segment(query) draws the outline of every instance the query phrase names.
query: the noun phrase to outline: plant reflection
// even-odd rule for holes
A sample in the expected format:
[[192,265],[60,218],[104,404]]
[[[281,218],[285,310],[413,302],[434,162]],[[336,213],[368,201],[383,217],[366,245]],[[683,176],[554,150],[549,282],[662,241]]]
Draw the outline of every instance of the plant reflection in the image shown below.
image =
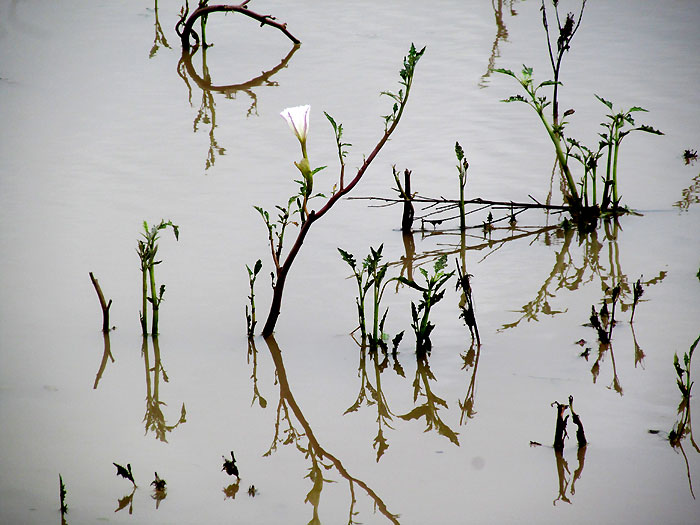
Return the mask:
[[[312,487],[307,494],[305,501],[313,506],[313,516],[310,523],[320,523],[318,511],[322,489],[328,479],[324,478],[324,472],[334,468],[338,474],[348,481],[351,498],[348,523],[354,523],[356,498],[355,493],[356,486],[361,488],[373,502],[376,509],[392,523],[398,523],[397,515],[390,513],[383,501],[366,483],[350,474],[342,464],[340,460],[323,448],[317,440],[310,426],[293,395],[286,374],[281,351],[274,337],[270,336],[265,340],[272,358],[280,391],[280,398],[278,403],[274,437],[271,446],[264,456],[269,456],[276,451],[279,444],[286,445],[292,444],[311,462],[306,477],[312,482]],[[297,431],[296,425],[302,429]]]
[[693,178],[690,186],[682,191],[682,198],[673,205],[681,211],[688,211],[690,205],[700,203],[700,174]]
[[99,381],[100,381],[105,370],[109,358],[114,363],[114,357],[112,356],[109,332],[103,332],[104,344],[104,349],[100,367],[96,375],[95,381],[92,389],[97,389]]
[[459,446],[457,435],[442,419],[439,414],[440,407],[448,408],[446,401],[433,393],[430,383],[431,380],[436,382],[436,379],[430,368],[428,360],[428,355],[423,353],[420,354],[416,353],[417,365],[415,378],[413,383],[414,391],[414,403],[417,401],[420,394],[425,400],[423,404],[415,408],[406,414],[397,416],[407,421],[416,419],[425,418],[426,424],[426,431],[436,429],[440,435],[447,437],[455,445]]
[[252,337],[248,337],[248,346],[247,361],[250,365],[252,359],[252,369],[250,378],[253,382],[253,397],[251,403],[251,407],[257,401],[260,407],[264,409],[267,405],[267,401],[260,393],[258,388],[257,371],[257,358],[258,352],[256,348]]
[[[479,84],[479,88],[485,88],[488,84],[487,80],[490,76],[495,65],[496,58],[500,58],[500,52],[499,45],[502,40],[508,42],[508,31],[503,19],[504,0],[492,0],[492,6],[496,23],[496,36],[493,43],[486,73],[482,75]],[[513,7],[514,0],[508,0],[508,8],[510,16],[515,16],[518,14]]]
[[239,489],[240,483],[240,478],[237,478],[236,482],[233,483],[223,489],[223,492],[225,496],[224,499],[235,499],[237,493]]
[[[344,413],[356,412],[364,403],[368,406],[376,406],[378,431],[373,443],[373,448],[377,451],[376,461],[379,461],[389,446],[388,442],[384,434],[384,427],[394,429],[389,422],[394,415],[391,411],[382,389],[381,375],[389,366],[389,352],[380,352],[377,348],[369,349],[367,345],[360,345],[360,361],[358,372],[360,379],[360,390],[354,403]],[[395,353],[392,354],[394,364],[393,369],[399,376],[406,377]],[[367,365],[367,355],[373,369],[368,374]],[[372,376],[374,380],[372,384]]]
[[182,404],[180,417],[177,423],[173,425],[167,425],[161,406],[166,404],[160,400],[160,379],[162,375],[163,381],[168,382],[170,381],[162,364],[160,351],[158,337],[153,337],[153,351],[154,363],[152,368],[150,364],[150,351],[148,343],[148,337],[143,337],[142,350],[142,355],[144,360],[146,375],[146,411],[143,420],[145,424],[145,434],[151,431],[155,434],[156,438],[163,442],[167,442],[166,434],[170,432],[186,421],[186,414],[185,403]]
[[553,501],[553,506],[559,501],[563,501],[572,505],[572,502],[567,493],[571,496],[575,496],[575,484],[582,474],[584,467],[587,446],[578,448],[577,455],[578,465],[572,477],[566,460],[564,457],[563,452],[559,450],[555,450],[556,467],[558,478],[558,495]]
[[149,53],[149,58],[153,58],[158,51],[161,45],[165,47],[170,49],[171,47],[168,43],[166,38],[164,34],[159,21],[158,8],[158,0],[154,0],[155,34],[153,45]]
[[688,458],[682,445],[683,440],[688,437],[693,448],[700,454],[700,449],[696,443],[692,433],[691,410],[690,404],[692,387],[694,383],[691,380],[691,364],[694,351],[700,342],[700,335],[691,346],[689,351],[684,354],[682,360],[678,358],[677,354],[674,355],[674,366],[677,376],[677,385],[682,394],[682,398],[677,410],[678,418],[669,435],[669,442],[673,448],[680,451],[684,458],[691,496],[695,499],[690,472]]
[[[523,320],[537,321],[540,314],[552,316],[565,312],[567,310],[556,310],[549,301],[556,296],[557,292],[563,289],[574,291],[584,284],[598,280],[602,289],[606,291],[606,303],[612,303],[612,291],[616,286],[620,287],[619,305],[621,312],[625,312],[633,306],[633,293],[628,278],[621,269],[619,246],[617,242],[620,225],[615,221],[606,221],[604,225],[604,239],[600,242],[597,230],[584,234],[578,234],[578,244],[583,247],[582,261],[578,264],[571,252],[575,231],[569,228],[559,228],[555,230],[553,240],[548,231],[545,235],[544,242],[548,246],[556,242],[561,242],[561,247],[556,255],[554,266],[534,298],[519,310],[520,318],[513,322],[504,324],[500,330],[517,327]],[[659,283],[666,277],[666,271],[660,271],[658,276],[642,283],[646,286]],[[606,251],[607,253],[607,268],[605,263]]]
[[464,400],[459,402],[459,406],[461,411],[460,421],[460,425],[465,425],[469,419],[472,419],[477,413],[474,409],[474,400],[476,385],[476,379],[480,354],[482,346],[473,339],[469,350],[465,353],[460,355],[463,361],[462,370],[467,370],[472,369],[470,380]]
[[217,126],[214,93],[222,93],[226,99],[234,99],[239,90],[249,96],[252,102],[247,112],[247,117],[253,114],[257,115],[257,106],[258,100],[254,88],[262,86],[278,86],[278,82],[270,80],[276,73],[285,68],[293,55],[300,46],[295,44],[278,65],[243,83],[220,85],[213,82],[207,65],[206,48],[201,48],[202,66],[202,75],[199,74],[193,64],[193,59],[199,48],[195,47],[190,50],[184,50],[177,67],[178,74],[187,86],[189,102],[192,106],[192,89],[189,78],[202,90],[201,103],[193,124],[193,132],[197,132],[201,123],[209,126],[209,138],[210,144],[205,164],[207,170],[214,165],[217,156],[223,156],[226,150],[218,144],[213,131]]
[[119,499],[118,500],[118,505],[114,512],[118,512],[128,507],[128,512],[130,515],[133,514],[133,498],[137,487],[134,485],[130,493]]

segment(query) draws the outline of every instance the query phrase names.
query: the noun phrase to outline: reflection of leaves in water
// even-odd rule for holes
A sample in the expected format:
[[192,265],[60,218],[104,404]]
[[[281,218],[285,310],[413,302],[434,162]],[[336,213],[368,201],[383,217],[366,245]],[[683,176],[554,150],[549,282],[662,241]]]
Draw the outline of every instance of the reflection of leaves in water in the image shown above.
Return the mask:
[[691,204],[700,203],[700,174],[693,178],[689,187],[683,190],[682,190],[682,198],[673,205],[682,211],[688,211]]
[[[389,359],[388,352],[380,353],[377,349],[369,350],[365,344],[360,347],[360,364],[358,370],[358,377],[360,377],[360,390],[354,403],[346,410],[344,414],[355,412],[364,404],[368,406],[376,406],[378,430],[372,446],[377,452],[376,461],[378,462],[389,446],[388,442],[384,434],[384,427],[393,428],[389,423],[392,419],[393,414],[390,409],[382,390],[381,375],[388,367]],[[368,353],[373,367],[374,385],[367,370],[367,357]],[[394,371],[403,377],[403,369],[394,355]],[[380,363],[380,356],[384,356]]]
[[167,425],[161,406],[168,406],[159,399],[160,389],[160,381],[161,375],[165,382],[170,382],[161,361],[159,344],[157,336],[153,338],[154,360],[154,365],[152,369],[150,366],[150,354],[148,342],[148,338],[144,336],[142,346],[142,355],[144,359],[146,375],[146,412],[143,420],[145,424],[145,433],[152,431],[160,441],[167,442],[166,434],[176,428],[181,424],[186,422],[186,413],[185,404],[182,403],[180,417],[177,423],[173,425]]
[[136,489],[135,485],[130,493],[118,500],[118,505],[114,512],[118,512],[122,510],[128,506],[128,511],[130,515],[133,514],[133,499]]
[[237,493],[239,489],[240,483],[240,478],[238,478],[235,483],[231,484],[223,489],[224,499],[235,499]]
[[433,393],[430,384],[431,380],[436,381],[435,377],[430,369],[427,356],[417,357],[417,366],[415,378],[413,383],[414,391],[414,401],[415,403],[420,395],[425,398],[425,403],[416,407],[405,415],[399,415],[399,417],[407,421],[424,418],[426,423],[426,431],[436,429],[440,435],[447,437],[450,441],[459,446],[457,435],[442,419],[439,414],[440,407],[448,408],[446,401]]
[[[606,302],[611,303],[611,292],[615,286],[620,286],[620,294],[619,303],[621,311],[627,311],[633,305],[633,293],[628,278],[621,269],[619,248],[617,241],[619,227],[617,223],[605,223],[603,243],[598,240],[598,230],[585,234],[580,234],[578,240],[584,251],[579,264],[570,252],[575,232],[572,230],[558,229],[555,237],[561,240],[561,247],[556,255],[554,266],[534,298],[520,309],[521,316],[516,321],[504,324],[500,330],[517,327],[523,320],[538,321],[540,314],[552,316],[566,311],[553,308],[549,301],[562,289],[576,291],[580,286],[597,280],[606,295]],[[665,278],[666,272],[662,270],[657,276],[643,283],[647,287],[660,282]],[[545,239],[545,244],[549,244],[551,240],[548,235]],[[605,260],[607,254],[607,267]]]
[[149,53],[149,58],[153,58],[158,51],[161,45],[167,48],[171,48],[171,46],[169,45],[161,27],[159,20],[158,9],[158,0],[154,0],[155,31],[154,43]]
[[[492,0],[492,6],[496,23],[496,36],[493,43],[488,63],[487,71],[482,76],[478,87],[485,88],[488,84],[487,80],[490,76],[495,64],[496,58],[500,58],[500,52],[499,45],[502,40],[508,42],[508,31],[503,19],[503,14],[504,0]],[[518,15],[513,6],[514,0],[507,1],[511,17]]]
[[250,364],[252,358],[252,369],[250,378],[253,380],[253,397],[251,403],[251,407],[257,401],[260,407],[264,409],[267,405],[267,401],[260,393],[258,388],[257,371],[257,357],[258,353],[253,341],[249,338],[248,345],[247,363]]
[[471,377],[464,401],[459,401],[459,405],[461,412],[460,421],[460,425],[466,424],[468,420],[473,418],[477,413],[474,409],[474,400],[476,384],[476,377],[481,349],[481,345],[476,343],[472,338],[472,343],[468,351],[460,356],[463,360],[462,370],[468,370],[471,366],[472,370]]
[[249,96],[252,102],[247,111],[247,118],[253,114],[257,115],[257,96],[253,88],[260,87],[278,86],[277,82],[271,80],[272,76],[282,69],[286,68],[289,61],[299,47],[296,44],[277,66],[243,83],[224,85],[218,85],[213,83],[206,60],[206,48],[201,49],[202,57],[202,73],[200,77],[193,65],[192,60],[199,48],[195,47],[190,51],[184,50],[177,68],[178,74],[188,88],[188,101],[192,106],[192,88],[188,79],[192,79],[202,91],[202,100],[193,124],[194,133],[198,131],[200,124],[209,125],[209,147],[205,164],[207,170],[214,165],[217,157],[225,154],[226,149],[218,144],[214,132],[217,126],[214,93],[222,93],[226,99],[234,99],[239,90]]
[[[382,500],[366,483],[350,474],[345,468],[339,459],[330,453],[319,444],[309,424],[297,403],[290,389],[285,370],[281,352],[273,335],[265,339],[275,366],[277,381],[280,391],[280,400],[278,405],[274,439],[269,449],[263,456],[270,456],[277,448],[278,444],[288,445],[292,444],[311,462],[308,475],[304,476],[312,481],[312,488],[307,494],[305,501],[311,503],[313,507],[313,517],[311,523],[320,523],[318,511],[323,484],[329,481],[323,476],[323,472],[333,469],[348,482],[351,497],[348,523],[354,523],[354,516],[358,513],[353,509],[356,503],[355,492],[355,487],[360,487],[373,502],[376,509],[391,522],[397,524],[397,515],[391,514]],[[281,420],[285,422],[286,428],[280,433]],[[296,430],[295,424],[300,426],[302,430]],[[292,415],[296,422],[292,422]]]

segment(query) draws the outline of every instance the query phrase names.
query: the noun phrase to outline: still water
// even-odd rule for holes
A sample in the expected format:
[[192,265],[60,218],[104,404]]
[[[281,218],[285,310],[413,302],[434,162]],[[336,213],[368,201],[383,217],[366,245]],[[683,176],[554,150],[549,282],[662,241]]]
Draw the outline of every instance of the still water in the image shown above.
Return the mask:
[[[270,262],[266,229],[253,205],[272,209],[294,191],[299,147],[278,113],[286,107],[311,104],[309,153],[313,166],[329,165],[315,177],[317,190],[330,193],[338,172],[335,142],[323,110],[345,126],[348,174],[358,168],[381,135],[390,100],[378,93],[396,89],[401,61],[411,43],[428,48],[418,65],[404,120],[352,195],[393,197],[392,165],[413,170],[413,189],[425,196],[455,198],[458,190],[454,142],[460,141],[470,162],[467,197],[523,202],[548,198],[553,150],[533,111],[498,101],[518,92],[516,83],[488,68],[532,66],[541,81],[550,76],[539,2],[451,2],[253,2],[249,8],[276,16],[303,43],[297,49],[280,32],[233,13],[210,15],[206,38],[215,45],[184,60],[175,32],[179,2],[1,1],[0,10],[0,522],[47,523],[60,521],[59,473],[67,487],[67,522],[206,523],[502,523],[506,522],[691,523],[700,515],[700,454],[688,434],[675,449],[668,443],[681,399],[673,363],[700,334],[699,164],[683,162],[683,151],[700,149],[699,2],[589,2],[562,69],[561,105],[575,108],[568,133],[594,145],[605,113],[594,92],[621,107],[642,106],[650,111],[636,118],[663,131],[665,135],[632,134],[623,144],[619,166],[622,201],[639,212],[585,237],[556,227],[562,217],[531,210],[519,216],[516,229],[470,230],[462,245],[456,233],[401,235],[399,207],[375,208],[367,200],[345,200],[314,226],[290,274],[274,340],[246,339],[245,308],[249,292],[246,265],[265,264],[256,284],[259,330],[270,303]],[[453,281],[431,315],[433,350],[427,362],[417,361],[409,309],[419,292],[390,284],[384,297],[387,333],[406,332],[396,357],[363,353],[349,334],[357,325],[354,283],[337,247],[361,257],[382,243],[390,276],[432,266],[437,253],[464,261],[471,276],[481,346],[475,345],[460,316]],[[168,231],[161,236],[156,279],[167,286],[157,341],[142,339],[139,321],[141,276],[136,247],[143,221],[156,224],[162,218],[180,225],[179,241]],[[564,403],[573,395],[590,444],[578,451],[572,421],[563,454],[554,452],[555,400]],[[623,290],[611,347],[600,348],[588,319],[618,283]],[[112,306],[109,339],[100,332],[103,316],[88,274],[94,272]],[[630,324],[633,284],[639,279],[647,285]],[[113,462],[131,465],[137,487],[117,476]],[[241,481],[220,470],[233,449]],[[168,482],[165,499],[151,488],[154,472]],[[486,210],[469,217],[472,227],[486,221]],[[561,2],[563,13],[580,5]]]

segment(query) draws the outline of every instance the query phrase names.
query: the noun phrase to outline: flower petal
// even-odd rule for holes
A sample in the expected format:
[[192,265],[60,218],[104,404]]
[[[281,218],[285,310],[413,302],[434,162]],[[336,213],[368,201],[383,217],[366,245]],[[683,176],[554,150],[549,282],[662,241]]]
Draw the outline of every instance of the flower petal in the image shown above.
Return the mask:
[[280,114],[287,122],[290,128],[301,142],[305,142],[309,128],[309,123],[310,105],[305,105],[303,106],[298,106],[285,109]]

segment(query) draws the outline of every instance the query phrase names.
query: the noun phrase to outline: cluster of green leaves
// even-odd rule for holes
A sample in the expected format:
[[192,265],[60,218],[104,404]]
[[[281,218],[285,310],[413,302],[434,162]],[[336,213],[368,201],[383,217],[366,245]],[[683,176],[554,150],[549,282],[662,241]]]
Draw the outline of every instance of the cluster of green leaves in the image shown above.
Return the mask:
[[540,118],[555,148],[558,161],[565,177],[569,193],[568,200],[573,205],[580,205],[581,201],[568,165],[565,148],[562,143],[565,121],[550,121],[543,110],[552,103],[544,96],[537,93],[543,87],[560,85],[559,81],[547,80],[536,85],[532,77],[533,69],[524,65],[520,77],[509,69],[498,68],[493,71],[510,76],[517,80],[524,90],[527,96],[515,95],[501,101],[509,103],[514,102],[521,102],[525,103],[534,109]]
[[424,47],[418,52],[412,43],[409,52],[404,58],[403,63],[403,67],[400,71],[400,85],[404,87],[399,89],[397,93],[386,91],[380,93],[389,97],[394,100],[391,113],[382,117],[385,123],[385,132],[395,122],[399,120],[409,93],[411,88],[415,66],[423,54],[426,48]]
[[432,275],[429,275],[427,270],[423,268],[418,268],[425,281],[425,285],[419,284],[415,281],[402,276],[397,278],[398,281],[411,287],[423,293],[421,300],[416,306],[415,302],[411,302],[412,327],[416,336],[416,350],[419,356],[429,354],[432,347],[430,335],[435,326],[430,320],[430,312],[433,306],[439,302],[444,296],[445,291],[444,286],[453,275],[454,271],[447,273],[445,270],[447,266],[447,255],[441,255],[434,264]]
[[[398,278],[392,278],[385,280],[388,268],[388,263],[381,264],[383,244],[377,249],[370,247],[370,252],[359,266],[354,256],[348,252],[338,248],[341,257],[352,269],[358,288],[358,294],[356,301],[362,344],[369,339],[370,350],[380,348],[386,351],[387,347],[385,340],[384,325],[388,311],[388,307],[380,317],[380,306],[386,286]],[[372,317],[373,321],[372,330],[368,335],[365,307],[367,292],[372,291]],[[394,347],[395,349],[403,334],[403,332],[394,339]]]
[[[137,252],[140,258],[142,277],[142,310],[140,317],[142,328],[142,332],[144,336],[148,335],[147,317],[147,303],[152,304],[152,336],[158,335],[158,314],[160,305],[163,299],[165,289],[165,285],[161,285],[158,293],[156,293],[155,266],[163,261],[155,260],[158,250],[159,231],[172,227],[176,240],[179,240],[179,227],[170,221],[161,220],[159,224],[150,227],[146,221],[143,222],[143,231],[141,234],[143,238],[138,240],[137,245]],[[148,282],[150,279],[150,297],[148,294]]]

